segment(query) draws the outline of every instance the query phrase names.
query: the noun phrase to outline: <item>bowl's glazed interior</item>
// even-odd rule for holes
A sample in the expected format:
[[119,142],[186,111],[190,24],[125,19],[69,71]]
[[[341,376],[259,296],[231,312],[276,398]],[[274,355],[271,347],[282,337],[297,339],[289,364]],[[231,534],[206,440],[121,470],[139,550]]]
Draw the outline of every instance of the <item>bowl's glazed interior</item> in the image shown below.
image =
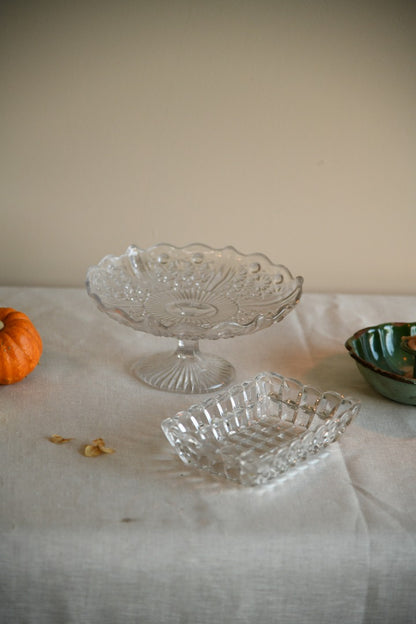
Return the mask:
[[368,382],[381,394],[399,402],[416,405],[416,375],[415,371],[416,351],[413,347],[416,330],[416,323],[396,322],[391,322],[362,329],[358,331],[346,341],[345,345],[350,354],[355,360],[360,371]]

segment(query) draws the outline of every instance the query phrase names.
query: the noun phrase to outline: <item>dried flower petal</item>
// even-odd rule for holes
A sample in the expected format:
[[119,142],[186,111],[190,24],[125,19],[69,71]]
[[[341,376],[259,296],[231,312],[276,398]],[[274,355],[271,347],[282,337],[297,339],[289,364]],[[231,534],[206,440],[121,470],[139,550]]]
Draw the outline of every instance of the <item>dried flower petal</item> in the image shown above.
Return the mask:
[[102,454],[100,450],[97,446],[93,445],[86,445],[84,451],[85,456],[90,457],[94,457]]
[[105,454],[111,454],[115,452],[115,449],[108,447],[102,446],[104,447],[99,447],[100,451]]
[[105,443],[103,439],[101,438],[97,438],[99,439],[94,440],[94,442],[99,449],[102,453],[111,454],[115,452],[115,449],[108,447],[105,446]]
[[410,336],[407,341],[407,346],[411,349],[415,351],[416,351],[416,336]]
[[57,434],[53,434],[53,435],[49,437],[49,439],[52,443],[57,444],[63,444],[71,441],[74,438],[65,438]]
[[102,438],[98,438],[94,440],[93,441],[93,445],[98,446],[96,447],[104,446],[104,440]]
[[110,454],[115,452],[115,449],[110,448],[105,446],[105,441],[101,438],[99,438],[94,440],[92,444],[86,445],[84,450],[84,454],[89,457],[94,457],[103,454]]

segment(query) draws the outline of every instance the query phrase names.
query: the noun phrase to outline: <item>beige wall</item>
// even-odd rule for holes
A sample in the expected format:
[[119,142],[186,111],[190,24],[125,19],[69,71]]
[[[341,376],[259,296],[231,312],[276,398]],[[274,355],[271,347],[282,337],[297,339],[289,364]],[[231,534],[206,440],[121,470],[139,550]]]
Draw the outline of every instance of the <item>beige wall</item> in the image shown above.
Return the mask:
[[408,1],[283,1],[249,0],[76,2],[57,0],[50,2],[3,0],[0,10],[0,131],[0,284],[83,285],[86,269],[108,253],[121,254],[132,241],[143,248],[162,241],[180,245],[197,241],[219,247],[231,244],[244,253],[260,251],[305,277],[306,291],[415,293],[416,251],[416,27],[416,3]]

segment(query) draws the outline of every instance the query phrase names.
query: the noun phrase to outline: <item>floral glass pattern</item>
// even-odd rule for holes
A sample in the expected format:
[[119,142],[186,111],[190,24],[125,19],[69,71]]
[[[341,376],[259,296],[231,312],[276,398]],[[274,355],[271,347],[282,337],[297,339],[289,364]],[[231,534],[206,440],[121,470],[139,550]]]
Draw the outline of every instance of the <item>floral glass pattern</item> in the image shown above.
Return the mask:
[[265,255],[258,253],[247,255],[240,253],[232,247],[216,249],[200,244],[194,244],[179,248],[165,243],[144,250],[132,244],[122,256],[105,256],[99,264],[88,269],[86,284],[88,293],[96,302],[99,308],[112,318],[131,327],[157,336],[174,337],[178,340],[178,349],[172,354],[158,354],[137,364],[135,371],[137,376],[151,385],[166,390],[181,392],[205,392],[222,387],[232,379],[233,369],[228,362],[215,356],[208,356],[199,351],[198,340],[226,338],[253,333],[282,320],[294,307],[300,299],[303,281],[302,276],[294,277],[284,265],[272,263]]

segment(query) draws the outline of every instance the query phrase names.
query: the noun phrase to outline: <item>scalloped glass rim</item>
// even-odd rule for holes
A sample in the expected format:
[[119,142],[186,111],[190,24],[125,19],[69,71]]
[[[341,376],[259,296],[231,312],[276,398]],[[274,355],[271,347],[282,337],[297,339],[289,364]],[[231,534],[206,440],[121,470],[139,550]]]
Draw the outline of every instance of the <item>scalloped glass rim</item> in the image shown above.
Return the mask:
[[361,402],[332,391],[324,392],[293,379],[271,372],[263,372],[253,378],[232,387],[163,421],[161,427],[168,441],[185,464],[248,485],[261,485],[282,476],[299,465],[308,466],[307,460],[319,454],[330,444],[338,440],[359,412]]
[[[211,339],[226,338],[255,332],[283,319],[298,302],[302,294],[303,276],[294,277],[285,265],[273,263],[264,253],[245,254],[237,251],[232,245],[217,249],[201,243],[194,243],[179,247],[164,242],[145,249],[131,244],[121,256],[106,255],[99,263],[88,268],[86,282],[87,292],[95,301],[99,309],[112,318],[137,330],[160,336],[188,339]],[[185,314],[181,318],[178,313],[176,322],[172,318],[162,319],[145,309],[155,285],[149,259],[156,261],[163,267],[165,257],[178,256],[182,255],[196,266],[200,261],[202,266],[206,256],[222,269],[226,261],[238,263],[254,273],[253,279],[276,279],[274,300],[261,303],[252,295],[250,314],[242,314],[236,318],[220,318],[216,323],[214,310],[221,307],[220,303],[216,306],[209,301],[205,304],[207,312],[204,318],[195,318],[192,326],[184,322]],[[165,287],[165,294],[169,292],[169,276],[161,275],[157,287]],[[120,275],[127,279],[124,288],[117,291],[117,285]],[[187,287],[187,276],[183,273],[178,276]],[[100,280],[108,290],[103,294],[98,285]],[[215,284],[209,292],[217,295]],[[180,282],[175,286],[176,292],[180,292]],[[259,307],[256,311],[253,302]],[[214,311],[211,315],[208,306]],[[221,256],[225,257],[221,265]],[[236,296],[237,306],[239,301]]]

